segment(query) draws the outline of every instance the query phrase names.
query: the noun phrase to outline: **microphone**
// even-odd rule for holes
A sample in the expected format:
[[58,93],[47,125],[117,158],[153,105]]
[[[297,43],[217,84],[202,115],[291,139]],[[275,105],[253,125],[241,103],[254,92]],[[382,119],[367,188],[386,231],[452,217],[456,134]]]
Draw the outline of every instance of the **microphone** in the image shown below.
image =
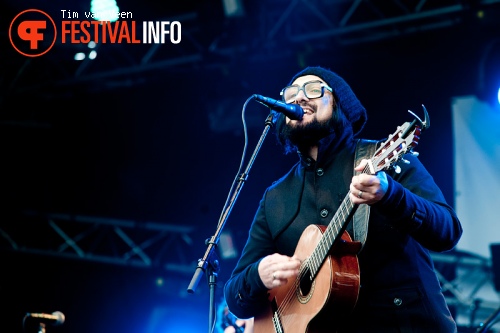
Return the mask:
[[58,311],[56,311],[51,314],[39,313],[27,313],[25,317],[29,317],[34,318],[41,322],[50,324],[56,326],[61,325],[63,324],[65,320],[65,316],[62,312]]
[[253,97],[256,101],[266,106],[275,111],[282,113],[289,118],[293,120],[302,120],[304,111],[298,104],[289,104],[270,98],[255,94],[254,93]]

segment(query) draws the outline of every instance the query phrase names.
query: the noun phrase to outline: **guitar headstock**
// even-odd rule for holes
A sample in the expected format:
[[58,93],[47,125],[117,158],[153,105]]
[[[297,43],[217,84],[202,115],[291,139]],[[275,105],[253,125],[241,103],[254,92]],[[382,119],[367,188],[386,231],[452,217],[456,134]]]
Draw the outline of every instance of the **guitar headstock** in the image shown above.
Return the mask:
[[[418,143],[421,133],[430,126],[430,120],[426,109],[424,105],[422,105],[426,119],[423,121],[417,116],[413,112],[409,111],[415,118],[411,123],[407,122],[397,128],[395,132],[389,136],[387,140],[378,148],[371,160],[372,173],[373,173],[393,167],[396,162],[400,160],[407,162],[409,162],[403,159],[403,155],[409,153],[416,155],[419,154],[413,151],[413,149]],[[398,172],[398,167],[396,167],[396,172]]]

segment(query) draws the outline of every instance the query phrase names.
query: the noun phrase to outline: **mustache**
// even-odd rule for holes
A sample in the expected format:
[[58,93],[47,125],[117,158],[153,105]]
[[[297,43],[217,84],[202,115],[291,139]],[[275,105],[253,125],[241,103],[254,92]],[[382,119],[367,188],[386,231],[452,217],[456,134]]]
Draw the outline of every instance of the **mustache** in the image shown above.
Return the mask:
[[316,113],[317,110],[317,106],[314,104],[309,104],[306,102],[299,104],[300,107],[304,109],[305,108],[306,108],[313,111],[313,113]]

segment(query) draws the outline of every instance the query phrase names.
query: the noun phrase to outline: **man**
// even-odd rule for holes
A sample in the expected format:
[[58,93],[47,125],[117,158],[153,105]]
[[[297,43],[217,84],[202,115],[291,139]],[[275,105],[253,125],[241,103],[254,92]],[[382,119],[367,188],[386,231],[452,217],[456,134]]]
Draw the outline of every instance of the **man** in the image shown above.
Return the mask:
[[346,82],[334,72],[321,67],[308,67],[294,76],[282,93],[284,102],[299,104],[305,112],[302,120],[291,120],[281,115],[276,124],[277,137],[287,153],[297,151],[299,160],[288,173],[265,191],[251,226],[249,237],[236,267],[223,290],[230,311],[240,318],[255,317],[255,333],[269,311],[276,316],[273,325],[297,323],[293,328],[297,328],[304,319],[300,312],[285,316],[286,302],[301,297],[300,306],[308,307],[308,295],[315,293],[331,294],[330,298],[335,298],[335,288],[327,292],[319,292],[319,285],[314,284],[299,293],[288,293],[285,300],[277,300],[272,307],[269,295],[285,286],[298,286],[290,281],[305,281],[299,275],[307,258],[300,257],[295,251],[302,233],[308,225],[328,225],[345,198],[358,208],[355,217],[346,224],[346,231],[361,248],[346,250],[346,257],[355,252],[355,257],[359,262],[359,286],[355,281],[356,274],[346,274],[353,279],[352,289],[360,291],[354,298],[353,307],[340,316],[336,313],[349,308],[341,306],[325,314],[327,307],[318,311],[321,315],[311,319],[314,329],[323,332],[422,332],[445,333],[456,332],[457,328],[444,299],[429,251],[446,251],[452,249],[460,239],[462,232],[460,221],[425,168],[415,156],[408,154],[403,157],[411,163],[397,163],[401,172],[390,169],[373,174],[362,172],[367,165],[369,154],[360,159],[362,142],[370,147],[370,142],[355,139],[365,124],[367,117],[366,111]]

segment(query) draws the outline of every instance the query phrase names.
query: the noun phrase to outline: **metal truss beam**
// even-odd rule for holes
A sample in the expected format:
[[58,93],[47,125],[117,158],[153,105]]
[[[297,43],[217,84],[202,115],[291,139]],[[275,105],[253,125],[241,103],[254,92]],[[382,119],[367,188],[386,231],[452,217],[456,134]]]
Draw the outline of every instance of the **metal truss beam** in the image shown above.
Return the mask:
[[144,74],[173,67],[178,68],[203,61],[202,52],[206,49],[199,43],[199,37],[200,30],[197,13],[191,12],[174,17],[159,19],[157,21],[178,21],[182,23],[182,42],[176,45],[170,43],[160,44],[135,44],[128,47],[123,44],[97,43],[95,50],[98,56],[92,60],[87,57],[82,61],[74,61],[74,55],[78,52],[87,53],[91,51],[86,44],[67,44],[58,43],[45,55],[34,61],[28,59],[20,65],[19,69],[8,85],[7,94],[17,96],[29,93],[33,93],[50,98],[64,97],[67,93],[65,88],[80,84],[80,89],[88,91],[108,89],[145,83]]
[[[300,41],[336,35],[346,35],[356,32],[365,32],[367,36],[373,35],[367,40],[374,39],[380,39],[402,34],[406,31],[397,26],[404,23],[417,23],[413,28],[417,28],[421,29],[426,24],[416,22],[431,18],[436,18],[438,23],[432,24],[435,26],[446,26],[454,23],[449,19],[448,15],[460,12],[465,10],[465,6],[461,3],[450,5],[444,5],[442,1],[437,3],[436,7],[430,7],[423,6],[427,3],[431,3],[433,1],[420,1],[417,5],[411,6],[407,5],[401,1],[393,1],[394,7],[390,11],[388,7],[381,7],[376,5],[374,1],[364,1],[356,0],[349,6],[341,16],[336,28],[328,25],[322,31],[306,32],[291,38],[296,41]],[[353,38],[349,43],[360,42],[359,38]],[[357,19],[357,13],[364,12],[360,19]],[[381,31],[373,31],[377,28],[385,28]],[[364,17],[375,17],[371,19],[364,19]],[[322,13],[318,13],[322,18]]]
[[[93,81],[98,82],[115,77],[118,78],[172,68],[178,69],[183,65],[192,65],[193,70],[202,65],[206,67],[226,64],[235,59],[250,58],[265,59],[265,54],[289,53],[291,46],[311,41],[332,46],[332,37],[340,44],[350,44],[370,42],[418,32],[452,26],[463,21],[463,14],[473,9],[484,8],[489,5],[500,3],[500,0],[479,0],[470,2],[459,0],[422,0],[418,1],[400,0],[383,1],[369,0],[295,0],[288,2],[267,0],[255,5],[260,7],[254,17],[247,17],[245,21],[231,21],[234,25],[219,35],[212,38],[208,45],[201,41],[208,36],[203,36],[204,23],[199,22],[198,13],[190,13],[174,18],[183,24],[183,38],[181,43],[165,51],[166,45],[151,44],[144,48],[134,47],[113,49],[102,44],[96,60],[87,60],[81,63],[75,68],[60,68],[47,74],[56,86],[63,86]],[[48,82],[39,80],[37,84],[19,87],[19,91],[27,90],[37,90]],[[53,79],[56,72],[64,73],[65,77]],[[62,62],[55,61],[54,66],[64,66]],[[218,56],[226,57],[226,61],[222,61]],[[126,81],[130,84],[141,81]]]
[[191,251],[193,227],[172,225],[155,222],[146,222],[98,217],[62,214],[48,214],[44,215],[29,213],[25,213],[23,217],[0,227],[0,249],[23,253],[97,262],[102,263],[138,267],[163,269],[180,273],[191,273],[196,266],[195,262],[191,263],[188,257]]
[[[122,45],[98,45],[98,55],[96,59],[76,63],[72,59],[75,50],[51,50],[55,58],[46,63],[39,62],[23,65],[7,91],[13,94],[22,94],[26,92],[36,92],[40,94],[65,94],[64,87],[81,84],[83,89],[99,91],[144,83],[148,80],[147,74],[153,75],[164,70],[189,71],[228,65],[236,61],[270,61],[268,59],[291,56],[294,47],[312,41],[310,47],[323,49],[339,45],[362,44],[461,24],[467,15],[474,15],[479,10],[486,10],[490,5],[499,4],[500,0],[477,0],[471,1],[451,0],[293,0],[289,2],[280,0],[253,2],[257,11],[240,18],[231,18],[223,27],[208,29],[217,32],[211,36],[206,33],[208,23],[202,22],[197,12],[187,13],[179,17],[164,19],[171,21],[176,20],[182,23],[182,42],[176,45],[136,44],[126,48]],[[21,76],[34,74],[34,79],[25,81]]]
[[[198,15],[195,13],[188,13],[174,18],[165,18],[160,21],[178,21],[182,23],[182,45],[179,46],[167,44],[150,44],[143,48],[138,52],[131,52],[131,47],[126,50],[122,46],[118,51],[121,56],[126,58],[130,64],[122,65],[117,61],[112,68],[107,67],[104,69],[93,70],[90,65],[94,63],[94,60],[85,59],[76,70],[73,76],[65,80],[59,81],[60,84],[67,84],[73,81],[99,80],[103,78],[149,71],[202,61],[202,57],[203,47],[194,35],[199,31],[197,24]],[[107,49],[101,56],[118,57],[117,53]]]
[[474,327],[487,317],[500,306],[498,294],[494,289],[492,266],[491,260],[474,254],[458,251],[443,253],[431,253],[435,266],[435,271],[440,282],[448,305],[454,308],[456,312],[455,318],[459,324],[470,327]]
[[[289,2],[277,1],[269,3],[262,7],[258,18],[260,35],[257,40],[243,40],[239,38],[225,38],[232,41],[223,46],[219,39],[216,47],[212,47],[213,52],[227,55],[243,51],[247,53],[258,45],[259,50],[274,49],[272,53],[286,45],[290,45],[314,41],[318,44],[333,45],[332,41],[344,45],[365,43],[436,29],[453,26],[464,21],[464,15],[470,13],[476,15],[475,11],[500,2],[500,0],[481,0],[475,1],[447,0],[422,0],[418,1],[400,0],[387,0],[383,1],[369,0],[332,0],[328,1],[312,0],[294,0]],[[241,43],[234,43],[240,39]]]

